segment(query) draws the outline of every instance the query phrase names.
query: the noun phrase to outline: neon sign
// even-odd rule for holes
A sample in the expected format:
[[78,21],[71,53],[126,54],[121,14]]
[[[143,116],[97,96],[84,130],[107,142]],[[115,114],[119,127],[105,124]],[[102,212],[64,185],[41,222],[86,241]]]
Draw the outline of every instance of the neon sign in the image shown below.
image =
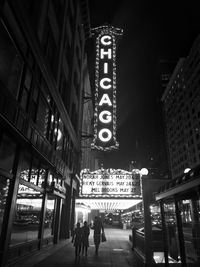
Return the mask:
[[140,178],[140,174],[139,170],[134,172],[130,172],[123,170],[118,170],[108,169],[106,170],[102,169],[92,172],[87,169],[81,171],[81,179],[79,197],[96,198],[111,198],[109,197],[116,198],[140,198],[141,196]]
[[122,30],[115,28],[111,26],[103,26],[98,28],[92,29],[93,33],[97,33],[98,35],[96,39],[96,58],[95,81],[95,102],[94,125],[94,138],[91,147],[95,149],[106,151],[108,150],[117,149],[119,145],[116,139],[116,35],[122,35]]

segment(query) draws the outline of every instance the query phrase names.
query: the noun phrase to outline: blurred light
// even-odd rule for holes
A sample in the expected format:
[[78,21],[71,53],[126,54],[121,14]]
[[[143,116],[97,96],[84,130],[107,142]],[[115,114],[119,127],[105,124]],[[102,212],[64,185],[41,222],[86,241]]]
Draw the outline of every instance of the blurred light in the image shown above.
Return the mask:
[[143,168],[140,170],[140,174],[143,175],[148,175],[148,169],[144,168]]
[[78,198],[80,199],[76,199],[76,203],[82,203],[87,206],[89,206],[91,210],[93,210],[100,209],[109,211],[127,209],[137,204],[142,202],[142,200],[140,199],[101,199],[84,199]]
[[62,137],[62,133],[60,129],[58,129],[58,132],[57,141],[61,141],[60,140]]
[[190,168],[186,168],[184,171],[184,173],[188,173],[191,169]]

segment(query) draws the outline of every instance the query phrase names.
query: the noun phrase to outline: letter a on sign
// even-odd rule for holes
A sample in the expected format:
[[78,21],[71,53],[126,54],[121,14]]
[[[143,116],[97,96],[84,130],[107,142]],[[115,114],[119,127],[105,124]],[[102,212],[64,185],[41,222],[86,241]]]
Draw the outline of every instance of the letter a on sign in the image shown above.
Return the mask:
[[96,36],[96,57],[95,80],[95,98],[94,131],[94,138],[92,143],[91,148],[99,150],[106,151],[117,149],[119,145],[116,139],[116,77],[116,38],[123,33],[122,29],[116,28],[112,26],[107,25],[92,29],[93,36]]

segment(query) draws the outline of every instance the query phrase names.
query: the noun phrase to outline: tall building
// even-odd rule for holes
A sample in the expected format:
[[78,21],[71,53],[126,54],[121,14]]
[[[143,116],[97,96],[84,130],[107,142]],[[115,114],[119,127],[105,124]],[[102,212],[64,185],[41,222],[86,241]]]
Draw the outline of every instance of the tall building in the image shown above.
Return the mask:
[[200,37],[198,37],[194,43],[187,58],[181,58],[177,64],[172,76],[162,97],[163,104],[164,108],[166,129],[166,136],[168,151],[169,166],[171,173],[171,177],[174,178],[182,174],[186,168],[193,168],[200,164]]
[[87,62],[87,58],[85,58],[84,65],[84,78],[83,85],[84,89],[83,104],[83,120],[82,125],[81,146],[82,154],[81,165],[81,169],[89,169],[93,172],[96,168],[97,170],[96,162],[98,159],[96,154],[98,154],[93,150],[91,150],[91,145],[93,137],[93,122],[94,106],[91,88]]
[[26,0],[0,1],[0,129],[0,266],[6,264],[8,260],[12,260],[38,249],[42,248],[50,243],[58,243],[61,238],[68,238],[74,223],[74,215],[75,199],[79,183],[78,175],[80,170],[81,156],[81,136],[83,101],[83,90],[85,50],[85,42],[90,33],[88,5],[87,0],[44,0],[38,1]]

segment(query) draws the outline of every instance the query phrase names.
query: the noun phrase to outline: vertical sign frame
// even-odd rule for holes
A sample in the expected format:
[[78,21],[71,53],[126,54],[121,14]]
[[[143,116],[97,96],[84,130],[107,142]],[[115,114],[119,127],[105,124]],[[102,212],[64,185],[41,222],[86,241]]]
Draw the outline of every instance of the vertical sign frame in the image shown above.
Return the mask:
[[116,35],[122,35],[123,31],[121,29],[108,25],[93,29],[92,33],[97,35],[96,42],[96,54],[95,77],[95,100],[94,123],[94,137],[90,148],[103,151],[107,151],[119,148],[119,144],[116,139],[116,77]]

